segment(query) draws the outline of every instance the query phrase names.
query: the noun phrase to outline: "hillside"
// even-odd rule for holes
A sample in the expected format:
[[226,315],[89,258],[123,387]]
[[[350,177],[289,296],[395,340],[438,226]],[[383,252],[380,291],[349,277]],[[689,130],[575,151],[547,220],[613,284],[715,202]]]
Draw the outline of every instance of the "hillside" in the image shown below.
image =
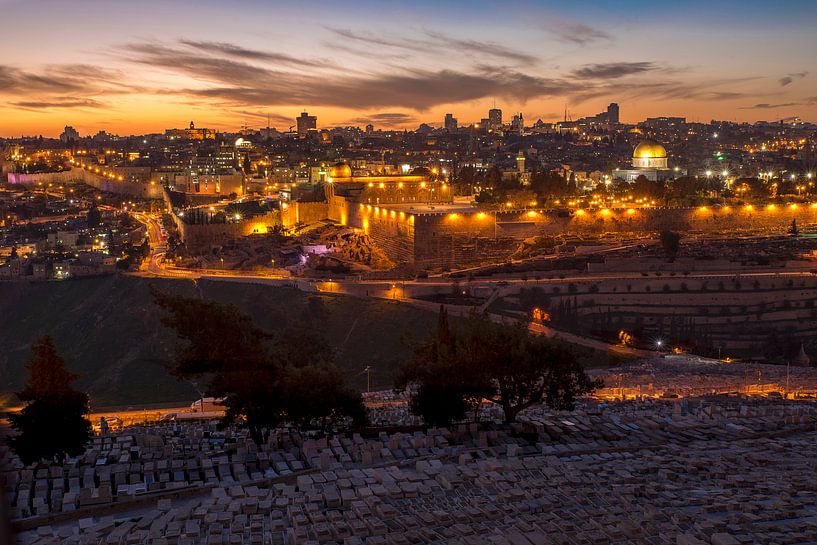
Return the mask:
[[198,396],[192,384],[178,381],[166,372],[177,341],[173,333],[160,325],[161,311],[153,303],[149,291],[151,283],[164,291],[202,296],[235,304],[253,316],[264,329],[275,330],[304,317],[318,325],[331,343],[338,348],[338,361],[358,388],[366,389],[366,376],[360,372],[369,364],[372,368],[372,388],[385,388],[391,385],[392,373],[396,365],[409,351],[401,339],[406,336],[422,337],[436,318],[432,313],[384,301],[306,294],[295,289],[246,284],[205,281],[150,280],[125,276],[118,276],[53,283],[0,283],[0,399],[23,386],[30,343],[41,334],[51,334],[70,369],[82,375],[77,385],[90,393],[93,406],[132,405],[173,401],[191,401]]

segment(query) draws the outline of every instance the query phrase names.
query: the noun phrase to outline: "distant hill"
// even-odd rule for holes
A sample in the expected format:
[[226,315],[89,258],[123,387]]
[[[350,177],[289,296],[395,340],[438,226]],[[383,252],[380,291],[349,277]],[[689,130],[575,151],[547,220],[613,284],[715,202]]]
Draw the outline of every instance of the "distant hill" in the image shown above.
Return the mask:
[[360,372],[369,364],[372,368],[372,388],[386,388],[391,385],[393,370],[410,349],[400,340],[406,335],[421,339],[436,320],[436,314],[387,301],[307,294],[292,288],[212,281],[151,280],[127,276],[117,276],[46,283],[0,283],[0,400],[20,389],[25,380],[25,363],[29,358],[31,341],[45,333],[50,334],[71,370],[82,375],[76,386],[90,393],[93,407],[136,405],[174,401],[192,401],[198,397],[193,384],[178,381],[167,372],[177,341],[175,335],[160,324],[161,311],[153,302],[149,290],[151,283],[164,291],[201,296],[235,304],[253,316],[261,327],[271,331],[304,317],[317,326],[338,350],[337,361],[348,373],[355,386],[365,390],[367,377]]

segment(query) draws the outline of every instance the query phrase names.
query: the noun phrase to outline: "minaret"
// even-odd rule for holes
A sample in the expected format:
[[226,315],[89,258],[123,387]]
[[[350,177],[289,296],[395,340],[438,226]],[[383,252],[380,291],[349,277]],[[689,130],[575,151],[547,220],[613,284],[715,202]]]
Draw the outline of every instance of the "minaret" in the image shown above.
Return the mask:
[[521,176],[525,171],[525,157],[524,153],[520,150],[520,151],[516,158],[518,172]]

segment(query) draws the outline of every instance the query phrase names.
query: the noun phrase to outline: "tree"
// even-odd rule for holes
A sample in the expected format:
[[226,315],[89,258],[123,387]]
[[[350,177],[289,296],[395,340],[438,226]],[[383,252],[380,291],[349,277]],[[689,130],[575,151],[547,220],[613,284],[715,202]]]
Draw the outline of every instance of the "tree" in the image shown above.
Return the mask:
[[301,429],[317,429],[325,433],[349,420],[354,427],[365,426],[367,419],[366,410],[359,392],[353,390],[347,385],[342,370],[334,363],[336,355],[333,347],[328,344],[315,324],[322,324],[325,320],[324,301],[319,298],[310,298],[308,307],[304,312],[303,319],[286,328],[277,338],[272,352],[274,357],[283,364],[280,383],[284,420]]
[[366,422],[366,410],[360,394],[346,386],[342,370],[329,362],[323,362],[300,366],[286,366],[282,382],[286,420],[300,429],[312,429],[316,428],[325,433],[349,418],[355,426],[363,426]]
[[551,172],[545,171],[538,171],[533,173],[531,180],[530,187],[541,199],[546,200],[563,197],[568,194],[568,185],[563,177]]
[[255,442],[260,444],[265,441],[269,430],[279,426],[282,409],[279,393],[280,362],[269,360],[266,343],[270,336],[255,326],[251,318],[242,313],[234,306],[221,304],[211,301],[169,295],[154,289],[153,294],[155,302],[168,313],[161,321],[164,325],[174,330],[179,338],[188,342],[177,349],[172,373],[182,379],[204,379],[208,395],[223,399],[228,420],[244,419]]
[[632,191],[637,195],[652,198],[659,198],[663,197],[665,189],[663,182],[655,180],[649,180],[645,175],[639,175],[635,180],[632,187]]
[[518,189],[507,192],[507,200],[512,203],[516,208],[524,208],[530,206],[536,206],[537,200],[537,195],[532,191],[525,189]]
[[502,406],[506,422],[513,422],[521,411],[535,404],[543,403],[556,408],[571,408],[577,397],[589,392],[600,386],[599,382],[591,380],[584,372],[576,357],[563,346],[541,336],[531,334],[524,322],[511,325],[494,323],[486,313],[472,313],[460,329],[453,331],[447,325],[447,315],[441,310],[438,331],[415,348],[414,358],[401,367],[397,384],[398,389],[413,385],[411,404],[412,411],[421,415],[428,424],[440,425],[463,419],[469,406],[476,408],[483,399]]
[[450,328],[446,309],[441,304],[436,332],[430,332],[426,339],[414,347],[413,357],[402,364],[397,374],[395,385],[398,390],[413,388],[409,407],[412,413],[421,416],[428,426],[445,427],[454,422],[464,420],[468,409],[478,405],[487,390],[479,377],[470,373],[461,373],[456,355],[456,340]]
[[97,227],[101,224],[101,215],[97,205],[96,201],[93,201],[88,211],[87,215],[86,220],[88,227],[92,228]]
[[681,236],[679,233],[668,230],[665,230],[660,233],[660,240],[665,253],[670,260],[674,260],[679,250]]
[[203,380],[208,395],[221,399],[227,409],[225,417],[229,421],[245,421],[253,440],[259,445],[265,442],[271,430],[288,421],[302,428],[317,428],[325,430],[343,418],[351,418],[356,425],[365,421],[361,397],[346,386],[342,375],[333,362],[334,354],[330,346],[315,332],[303,326],[289,328],[276,334],[270,334],[258,328],[251,318],[234,306],[212,301],[169,295],[153,289],[154,300],[168,313],[163,319],[163,324],[175,330],[178,337],[186,342],[177,352],[172,373],[181,378]]
[[454,183],[456,186],[458,191],[464,194],[471,194],[473,191],[473,185],[475,185],[476,177],[476,169],[472,166],[469,165],[462,167],[457,175]]
[[51,339],[47,334],[32,344],[33,357],[27,365],[29,377],[24,389],[16,395],[27,404],[19,413],[10,415],[11,426],[19,433],[10,440],[11,447],[26,465],[39,461],[55,461],[61,464],[66,457],[82,455],[91,433],[91,427],[87,417],[89,410],[89,398],[85,393],[72,389],[71,384],[79,377],[67,371],[64,359],[59,356]]
[[487,314],[472,313],[467,320],[461,339],[460,360],[463,373],[469,367],[475,368],[491,388],[491,393],[485,397],[490,401],[502,406],[506,422],[513,422],[521,411],[533,405],[543,403],[556,409],[569,409],[573,407],[576,397],[588,393],[601,386],[600,382],[591,380],[584,372],[582,366],[575,357],[565,346],[538,335],[531,334],[525,321],[510,325],[494,323]]

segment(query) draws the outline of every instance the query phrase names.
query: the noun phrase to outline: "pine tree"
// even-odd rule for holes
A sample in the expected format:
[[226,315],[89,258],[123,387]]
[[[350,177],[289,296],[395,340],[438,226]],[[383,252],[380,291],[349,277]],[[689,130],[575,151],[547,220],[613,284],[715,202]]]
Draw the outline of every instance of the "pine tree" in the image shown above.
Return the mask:
[[89,399],[87,394],[73,389],[70,384],[79,377],[66,369],[64,359],[58,354],[50,337],[45,335],[32,345],[33,358],[28,364],[29,378],[24,389],[16,395],[27,404],[19,413],[10,415],[11,425],[19,433],[10,440],[11,447],[26,465],[39,461],[56,461],[60,463],[68,456],[77,456],[83,453],[91,433],[90,421],[86,418],[89,411]]

